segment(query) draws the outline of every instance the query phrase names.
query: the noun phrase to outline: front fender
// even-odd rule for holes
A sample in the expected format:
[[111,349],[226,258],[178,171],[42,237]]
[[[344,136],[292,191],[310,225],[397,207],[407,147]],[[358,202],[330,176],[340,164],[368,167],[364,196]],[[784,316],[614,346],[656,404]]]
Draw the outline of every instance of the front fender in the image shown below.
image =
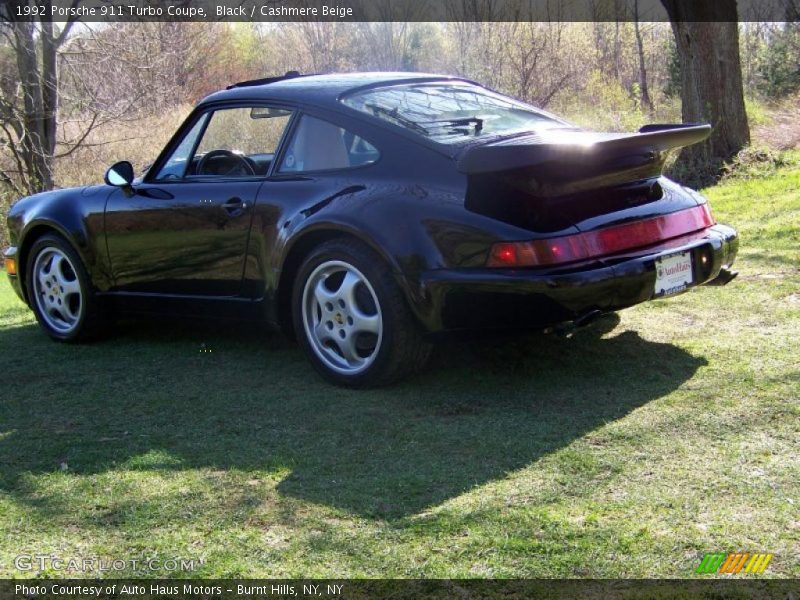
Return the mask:
[[108,289],[110,282],[103,222],[103,217],[105,202],[113,188],[109,186],[95,186],[87,188],[76,188],[47,192],[26,198],[15,204],[9,214],[9,223],[14,222],[16,242],[19,249],[19,275],[24,279],[27,266],[29,250],[37,238],[48,232],[54,232],[60,235],[70,243],[79,255],[95,286],[100,290]]

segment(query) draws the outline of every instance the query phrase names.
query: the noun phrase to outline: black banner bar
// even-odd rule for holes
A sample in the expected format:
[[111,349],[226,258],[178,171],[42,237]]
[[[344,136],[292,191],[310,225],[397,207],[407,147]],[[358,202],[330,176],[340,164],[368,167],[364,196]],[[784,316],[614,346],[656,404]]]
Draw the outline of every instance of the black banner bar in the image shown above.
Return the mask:
[[460,598],[475,600],[500,598],[523,599],[600,598],[604,599],[675,598],[776,599],[797,598],[800,593],[800,580],[748,579],[702,580],[168,580],[77,579],[73,580],[0,580],[0,598],[16,600],[82,598],[95,598],[101,600],[131,600],[164,598],[202,600],[246,600],[259,598],[282,599],[358,600],[365,599],[443,599]]
[[[597,0],[3,0],[0,10],[0,20],[35,21],[39,20],[97,22],[196,21],[201,22],[302,22],[325,21],[366,22],[566,22],[591,21],[598,22],[633,21],[635,13],[642,22],[668,21],[667,14],[660,0],[641,0],[625,2]],[[795,21],[800,13],[800,0],[738,0],[738,20],[743,21]],[[712,0],[701,19],[710,22],[729,19],[728,13],[718,9]]]

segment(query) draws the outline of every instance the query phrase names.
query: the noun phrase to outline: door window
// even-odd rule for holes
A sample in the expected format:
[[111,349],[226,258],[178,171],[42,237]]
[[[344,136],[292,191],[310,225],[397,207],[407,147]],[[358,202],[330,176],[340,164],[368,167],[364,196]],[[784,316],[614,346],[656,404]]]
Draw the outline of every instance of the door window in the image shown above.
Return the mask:
[[221,178],[265,176],[268,172],[283,134],[292,114],[290,110],[264,107],[244,107],[218,110],[200,119],[177,147],[157,176],[158,180],[184,177]]
[[158,173],[155,179],[160,180],[177,179],[182,178],[186,170],[187,163],[196,145],[197,140],[202,131],[208,118],[208,114],[204,114],[199,118],[180,143]]

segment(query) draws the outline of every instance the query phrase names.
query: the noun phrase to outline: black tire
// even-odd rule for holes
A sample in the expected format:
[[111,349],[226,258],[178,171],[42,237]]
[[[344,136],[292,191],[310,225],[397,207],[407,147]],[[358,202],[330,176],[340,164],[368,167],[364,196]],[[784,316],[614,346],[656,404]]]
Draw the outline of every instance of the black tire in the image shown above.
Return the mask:
[[[338,239],[323,243],[304,259],[294,283],[292,297],[292,319],[298,341],[314,367],[326,380],[338,385],[356,388],[378,387],[387,385],[422,368],[430,354],[431,345],[423,336],[420,327],[408,307],[404,295],[386,264],[376,252],[356,240]],[[337,356],[327,354],[321,349],[313,327],[306,328],[309,315],[322,307],[309,308],[306,286],[311,290],[311,277],[324,277],[325,268],[336,268],[335,263],[353,267],[343,272],[362,274],[365,281],[359,282],[362,301],[366,293],[366,303],[377,301],[374,310],[380,322],[380,334],[373,335],[374,350],[367,344],[365,354],[369,354],[369,363],[358,372],[344,372],[331,363]],[[335,332],[341,333],[351,322],[346,309],[342,307],[345,317],[337,322]],[[341,354],[335,339],[329,343],[329,347]],[[352,331],[354,335],[363,335]],[[304,310],[307,316],[304,321]]]
[[[38,322],[45,333],[54,340],[62,342],[83,342],[95,338],[102,329],[102,318],[89,276],[80,257],[70,244],[58,234],[44,234],[33,243],[26,262],[26,289],[30,304]],[[64,319],[65,327],[60,327],[55,324],[56,318],[44,314],[45,297],[47,293],[37,293],[38,288],[36,271],[39,258],[44,262],[49,255],[58,256],[59,254],[68,260],[62,271],[68,279],[75,276],[71,283],[75,283],[79,291],[79,303],[75,302],[75,294],[64,295],[61,287],[61,297],[56,297],[56,301],[61,301],[65,304],[72,304],[75,308],[74,313],[76,317],[69,323]]]

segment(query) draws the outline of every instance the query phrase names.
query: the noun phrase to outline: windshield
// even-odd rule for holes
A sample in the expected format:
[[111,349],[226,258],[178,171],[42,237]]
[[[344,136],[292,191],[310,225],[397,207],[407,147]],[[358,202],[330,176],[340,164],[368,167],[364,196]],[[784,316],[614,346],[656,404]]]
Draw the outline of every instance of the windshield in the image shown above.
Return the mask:
[[570,125],[550,115],[541,112],[530,106],[472,84],[448,83],[404,84],[368,90],[348,95],[341,100],[347,106],[412,130],[439,143],[456,144],[478,136],[490,136],[529,130],[539,130]]

